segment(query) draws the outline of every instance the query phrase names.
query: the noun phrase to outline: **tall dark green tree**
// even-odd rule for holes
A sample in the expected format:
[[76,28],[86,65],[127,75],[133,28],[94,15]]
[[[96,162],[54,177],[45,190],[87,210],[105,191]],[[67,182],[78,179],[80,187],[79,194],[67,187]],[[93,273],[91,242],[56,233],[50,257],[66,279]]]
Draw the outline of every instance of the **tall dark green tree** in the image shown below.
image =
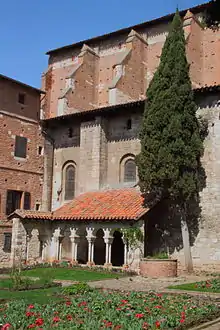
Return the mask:
[[196,115],[197,107],[195,103],[189,75],[189,67],[186,56],[185,47],[185,38],[181,19],[178,11],[177,11],[172,22],[169,34],[165,42],[162,52],[160,64],[151,82],[147,91],[147,97],[140,134],[141,146],[141,152],[137,157],[137,161],[140,184],[142,192],[160,199],[169,198],[180,214],[183,242],[186,264],[188,271],[192,270],[192,262],[189,239],[189,232],[187,222],[187,209],[191,200],[197,197],[200,189],[201,178],[200,173],[200,159],[203,154],[203,142],[200,136],[200,127]]

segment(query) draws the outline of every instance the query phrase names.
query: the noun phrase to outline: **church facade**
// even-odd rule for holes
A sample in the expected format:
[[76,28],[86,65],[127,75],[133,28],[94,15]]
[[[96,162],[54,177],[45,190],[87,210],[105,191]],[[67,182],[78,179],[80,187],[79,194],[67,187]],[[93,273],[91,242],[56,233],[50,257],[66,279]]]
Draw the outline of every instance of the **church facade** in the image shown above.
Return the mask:
[[[169,221],[167,202],[161,203],[150,210],[143,207],[143,198],[138,189],[138,178],[135,157],[140,152],[139,130],[142,118],[146,90],[159,63],[161,52],[173,15],[169,15],[152,21],[48,52],[49,58],[48,70],[43,74],[43,88],[46,92],[42,107],[42,133],[45,139],[44,152],[44,182],[41,211],[16,211],[9,217],[13,223],[11,263],[20,258],[27,261],[42,260],[46,261],[59,260],[68,260],[74,262],[111,266],[124,266],[138,270],[140,257],[158,252],[166,245],[171,258],[178,258],[180,266],[184,266],[184,258],[180,230],[174,225],[169,227],[169,234],[165,243],[163,234]],[[206,173],[206,184],[201,194],[199,218],[192,228],[191,243],[194,266],[203,269],[209,268],[218,269],[220,262],[220,236],[219,225],[220,203],[220,147],[220,63],[217,57],[220,37],[219,32],[204,28],[203,17],[207,4],[181,12],[187,44],[187,55],[190,66],[190,73],[199,115],[208,121],[209,133],[205,141],[205,150],[203,163]],[[123,235],[123,229],[133,227],[141,228],[145,240],[132,248],[128,246]]]

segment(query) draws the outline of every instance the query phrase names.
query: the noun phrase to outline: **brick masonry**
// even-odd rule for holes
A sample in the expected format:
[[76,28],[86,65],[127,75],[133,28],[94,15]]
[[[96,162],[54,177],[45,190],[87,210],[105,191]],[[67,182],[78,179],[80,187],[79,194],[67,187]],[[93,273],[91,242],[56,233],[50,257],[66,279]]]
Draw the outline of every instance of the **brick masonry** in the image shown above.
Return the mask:
[[[44,141],[38,121],[40,113],[40,92],[22,84],[0,76],[0,263],[2,265],[9,261],[10,253],[3,251],[4,239],[4,233],[10,233],[12,224],[7,218],[6,213],[6,206],[7,190],[16,190],[24,192],[29,192],[31,196],[31,208],[35,209],[36,202],[41,204],[43,184],[43,162],[44,156],[39,154],[39,147],[42,147],[43,154]],[[14,156],[15,144],[15,139],[16,135],[26,137],[27,139],[27,158],[19,158]],[[18,93],[25,93],[25,104],[18,103]]]
[[[159,64],[162,48],[168,32],[168,21],[150,25],[144,24],[110,38],[103,38],[102,41],[92,40],[87,44],[69,47],[50,54],[48,69],[43,75],[43,87],[47,93],[42,103],[43,117],[49,118],[78,112],[144,98],[144,94]],[[76,120],[68,116],[68,121],[57,120],[57,124],[51,126],[47,129],[47,133],[51,140],[51,145],[47,140],[47,153],[45,157],[44,170],[45,175],[43,195],[46,201],[52,194],[52,211],[64,204],[64,171],[68,163],[74,164],[76,171],[76,182],[75,191],[77,195],[87,191],[120,187],[125,185],[122,179],[123,167],[125,159],[132,158],[140,152],[140,143],[138,139],[138,134],[141,121],[141,115],[138,108],[134,110],[127,108],[123,114],[114,112],[110,115],[92,116],[89,120],[82,116]],[[199,108],[198,113],[207,118],[209,125],[209,134],[205,142],[205,150],[203,161],[207,176],[206,185],[201,194],[201,218],[199,222],[199,227],[192,244],[192,253],[195,266],[205,269],[218,268],[220,258],[219,251],[220,247],[219,214],[220,199],[219,188],[220,184],[219,157],[219,129],[220,97],[219,93],[201,93],[201,97],[197,101]],[[184,18],[184,28],[187,46],[187,56],[190,67],[190,72],[193,88],[220,84],[220,69],[218,57],[220,46],[219,32],[204,28],[201,23],[202,13],[193,15],[189,10]],[[177,248],[173,247],[172,256],[178,258],[180,265],[184,264],[183,252],[181,244]],[[164,214],[159,212],[155,221],[164,221]],[[131,129],[127,129],[127,122],[129,118],[132,122]],[[50,208],[50,201],[43,204],[45,209]],[[171,245],[176,239],[177,233],[171,239]],[[73,133],[70,138],[68,131],[71,127]],[[138,261],[140,256],[136,256],[134,260]]]

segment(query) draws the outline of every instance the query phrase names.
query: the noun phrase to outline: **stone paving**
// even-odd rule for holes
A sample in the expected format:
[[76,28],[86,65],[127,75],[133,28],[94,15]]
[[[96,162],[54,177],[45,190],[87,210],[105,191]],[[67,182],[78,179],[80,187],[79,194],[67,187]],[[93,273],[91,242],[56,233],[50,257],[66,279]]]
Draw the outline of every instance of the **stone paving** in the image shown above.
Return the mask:
[[116,279],[109,279],[98,281],[90,282],[89,285],[95,288],[102,288],[115,290],[136,291],[166,291],[168,286],[181,284],[186,283],[191,283],[206,280],[209,278],[207,276],[187,275],[183,275],[175,278],[162,278],[158,279],[146,278],[140,276],[128,277],[124,277]]

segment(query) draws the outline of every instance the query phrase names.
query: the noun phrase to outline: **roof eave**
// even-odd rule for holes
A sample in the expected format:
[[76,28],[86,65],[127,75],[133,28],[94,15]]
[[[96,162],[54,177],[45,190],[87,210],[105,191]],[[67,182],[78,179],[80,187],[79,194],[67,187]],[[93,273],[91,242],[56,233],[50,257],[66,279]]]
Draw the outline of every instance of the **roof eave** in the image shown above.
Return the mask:
[[[161,22],[171,20],[175,14],[176,13],[172,13],[155,19],[138,24],[124,28],[114,31],[109,33],[85,40],[82,40],[73,44],[68,45],[54,49],[50,50],[45,55],[49,55],[68,49],[81,46],[85,43],[86,44],[88,44],[92,42],[95,42],[106,39],[113,36],[120,34],[129,32],[132,29],[136,29],[147,26],[152,25],[154,25]],[[198,13],[202,10],[206,9],[210,4],[210,1],[200,5],[180,11],[180,15],[183,16],[186,14],[187,10],[189,10],[194,13]]]

